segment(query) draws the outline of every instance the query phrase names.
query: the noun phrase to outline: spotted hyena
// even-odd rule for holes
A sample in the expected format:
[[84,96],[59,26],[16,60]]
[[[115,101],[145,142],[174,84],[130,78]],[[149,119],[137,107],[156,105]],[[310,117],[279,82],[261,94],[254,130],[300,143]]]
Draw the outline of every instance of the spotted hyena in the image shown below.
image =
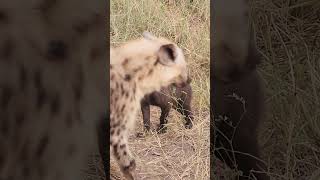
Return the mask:
[[[140,101],[146,94],[150,93],[170,84],[175,83],[180,86],[184,86],[188,78],[187,72],[187,68],[183,52],[176,44],[166,39],[156,37],[149,33],[145,32],[142,38],[130,41],[119,47],[111,48],[110,53],[111,57],[110,70],[110,148],[124,175],[128,179],[134,179],[134,173],[136,164],[128,146],[128,132],[134,127],[137,113],[140,107]],[[102,144],[106,137],[100,137],[100,144]],[[103,152],[106,147],[99,152]],[[105,162],[109,160],[104,159]]]
[[106,66],[107,53],[105,33],[105,6],[104,2],[82,0],[35,0],[33,1],[0,1],[0,179],[7,180],[77,180],[81,178],[80,168],[85,164],[88,152],[92,151],[97,122],[105,116],[107,93],[105,83],[108,77]]
[[164,87],[159,91],[152,92],[152,93],[145,96],[141,101],[141,109],[143,117],[144,128],[148,131],[150,130],[150,104],[161,108],[160,124],[158,128],[158,132],[161,133],[166,132],[167,127],[165,126],[168,122],[167,118],[169,114],[171,108],[173,108],[184,116],[185,122],[185,128],[191,129],[193,125],[193,115],[191,107],[192,95],[192,88],[190,84],[191,79],[189,79],[186,85],[187,86],[179,87],[173,84],[168,86],[169,87]]
[[262,118],[264,110],[263,95],[263,89],[260,78],[255,67],[260,63],[261,58],[255,44],[252,30],[249,25],[249,20],[248,15],[249,11],[247,1],[243,0],[217,0],[214,4],[214,13],[213,44],[212,49],[213,55],[211,81],[213,89],[211,97],[213,97],[211,106],[213,111],[214,119],[214,128],[217,130],[213,137],[215,141],[215,155],[230,167],[236,168],[244,173],[239,178],[244,180],[255,177],[260,180],[266,180],[270,178],[263,172],[267,171],[265,164],[260,160],[260,152],[257,139],[258,135],[258,125]]

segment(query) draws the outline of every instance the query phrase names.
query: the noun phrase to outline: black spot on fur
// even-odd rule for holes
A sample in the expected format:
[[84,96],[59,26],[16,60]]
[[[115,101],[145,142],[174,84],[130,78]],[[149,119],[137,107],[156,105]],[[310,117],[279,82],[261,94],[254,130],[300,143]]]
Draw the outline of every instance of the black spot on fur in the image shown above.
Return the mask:
[[41,12],[45,14],[52,9],[57,2],[57,0],[44,0],[34,9],[37,9],[41,11]]
[[75,100],[78,102],[82,99],[83,94],[84,80],[84,76],[82,72],[83,71],[79,71],[75,77],[77,78],[74,83],[73,89],[74,93]]
[[16,124],[19,126],[23,125],[22,124],[25,120],[25,116],[24,112],[21,111],[21,112],[16,113],[16,118],[15,116]]
[[125,81],[130,81],[131,80],[131,76],[128,74],[126,74],[124,78]]
[[112,88],[110,91],[110,95],[113,96],[113,94],[114,90]]
[[134,83],[133,86],[133,94],[137,93],[136,92],[136,83]]
[[8,16],[4,11],[0,10],[0,22],[3,23],[7,23],[9,18],[8,17]]
[[5,40],[3,46],[3,48],[1,50],[1,55],[3,58],[4,59],[8,59],[12,56],[14,49],[14,42],[10,39],[9,38]]
[[2,87],[1,92],[2,90],[1,95],[1,102],[0,106],[2,110],[3,109],[7,108],[7,105],[8,107],[10,101],[13,96],[13,92],[11,88],[9,87]]
[[127,58],[122,62],[122,66],[124,66],[124,67],[128,65],[129,61],[129,59]]
[[124,105],[122,105],[121,112],[122,114],[125,108],[125,103]]
[[119,161],[120,157],[120,156],[118,152],[118,146],[117,148],[118,144],[114,144],[113,147],[113,151],[115,156]]
[[50,107],[52,115],[57,115],[59,112],[61,108],[61,100],[59,95],[55,95],[57,96],[54,96],[50,105],[51,109]]
[[38,109],[42,108],[42,107],[45,103],[47,99],[47,95],[44,88],[42,80],[42,75],[41,71],[36,71],[34,75],[34,80],[35,86],[37,93],[37,103],[36,105]]
[[139,68],[136,68],[132,71],[135,73],[136,73],[142,69],[142,67],[137,67]]
[[57,61],[66,60],[68,56],[68,47],[66,43],[60,40],[53,40],[48,43],[47,58],[52,61]]
[[138,81],[140,81],[145,77],[142,75],[138,77]]
[[120,84],[121,94],[124,95],[124,89],[123,84]]
[[20,69],[19,75],[20,83],[20,87],[22,91],[25,89],[27,82],[27,73],[25,67],[21,66]]
[[118,122],[114,123],[116,124],[112,124],[112,128],[116,128],[116,127],[120,126],[120,123]]
[[129,92],[127,92],[129,91],[125,92],[125,97],[128,98],[129,96]]
[[43,137],[42,137],[39,144],[38,144],[36,152],[36,157],[41,158],[41,157],[45,151],[48,145],[49,141],[49,137],[47,135]]
[[148,73],[148,76],[152,74],[153,73],[153,69],[150,69]]
[[126,146],[126,144],[122,144],[118,147],[120,147],[120,149],[124,149]]

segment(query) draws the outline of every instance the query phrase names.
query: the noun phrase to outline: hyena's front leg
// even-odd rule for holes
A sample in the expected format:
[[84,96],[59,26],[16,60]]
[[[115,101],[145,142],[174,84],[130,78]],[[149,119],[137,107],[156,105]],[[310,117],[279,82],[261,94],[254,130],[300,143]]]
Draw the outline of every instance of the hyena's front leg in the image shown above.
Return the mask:
[[127,133],[127,129],[124,125],[120,126],[120,125],[115,127],[111,127],[110,131],[111,137],[110,135],[111,141],[109,142],[111,142],[110,146],[112,150],[113,154],[117,161],[119,165],[121,170],[126,178],[126,179],[130,180],[134,180],[134,173],[136,166],[135,160],[131,154],[130,150],[129,149],[127,138],[128,138]]

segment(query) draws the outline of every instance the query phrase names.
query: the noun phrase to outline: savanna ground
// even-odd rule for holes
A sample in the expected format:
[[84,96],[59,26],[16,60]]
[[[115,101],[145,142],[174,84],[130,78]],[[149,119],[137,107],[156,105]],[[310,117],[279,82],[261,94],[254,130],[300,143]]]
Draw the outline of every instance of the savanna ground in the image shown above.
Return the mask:
[[[192,106],[194,115],[194,125],[192,129],[184,129],[183,120],[181,115],[172,109],[170,113],[167,133],[163,134],[159,134],[152,132],[141,137],[136,138],[136,133],[143,132],[143,125],[141,111],[137,117],[135,131],[131,133],[129,141],[131,151],[136,159],[137,167],[137,178],[143,180],[186,180],[190,179],[205,180],[209,179],[210,166],[209,145],[209,117],[210,87],[209,69],[210,51],[210,13],[209,0],[194,0],[191,4],[190,1],[140,0],[136,1],[128,0],[111,0],[110,5],[110,41],[112,46],[116,46],[129,40],[141,37],[143,31],[148,31],[157,36],[165,37],[177,43],[184,51],[189,68],[189,72],[192,78],[193,98]],[[103,170],[99,156],[95,154],[90,158],[88,170],[84,170],[84,180],[94,180],[104,177]],[[155,130],[159,123],[160,109],[156,107],[151,107],[151,119],[152,129]],[[111,179],[123,179],[118,167],[112,156],[111,161]]]
[[[320,72],[320,0],[250,0],[252,13],[251,18],[256,34],[256,38],[258,46],[263,56],[263,63],[258,69],[265,83],[266,91],[267,117],[261,125],[260,142],[262,149],[262,157],[268,166],[271,179],[278,180],[320,180]],[[226,177],[230,177],[232,173],[229,169],[225,168],[221,173]]]

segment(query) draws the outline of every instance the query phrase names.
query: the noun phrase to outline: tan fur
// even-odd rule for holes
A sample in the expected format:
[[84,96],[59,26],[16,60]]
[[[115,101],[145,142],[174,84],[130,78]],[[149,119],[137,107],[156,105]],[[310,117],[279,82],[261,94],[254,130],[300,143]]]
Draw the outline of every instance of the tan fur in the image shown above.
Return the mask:
[[130,41],[119,47],[111,49],[110,85],[111,91],[110,114],[110,147],[119,164],[122,171],[127,179],[134,179],[135,161],[129,150],[128,143],[128,131],[134,128],[135,121],[137,112],[140,108],[140,100],[147,94],[160,89],[162,87],[174,83],[180,84],[187,82],[187,69],[185,60],[181,49],[173,43],[165,39],[149,36],[136,40]]
[[94,141],[95,125],[105,112],[107,95],[105,82],[107,81],[106,62],[107,55],[105,33],[105,4],[96,2],[89,2],[85,0],[35,0],[31,1],[0,1],[0,103],[0,179],[23,180],[80,180],[80,170],[84,163]]

